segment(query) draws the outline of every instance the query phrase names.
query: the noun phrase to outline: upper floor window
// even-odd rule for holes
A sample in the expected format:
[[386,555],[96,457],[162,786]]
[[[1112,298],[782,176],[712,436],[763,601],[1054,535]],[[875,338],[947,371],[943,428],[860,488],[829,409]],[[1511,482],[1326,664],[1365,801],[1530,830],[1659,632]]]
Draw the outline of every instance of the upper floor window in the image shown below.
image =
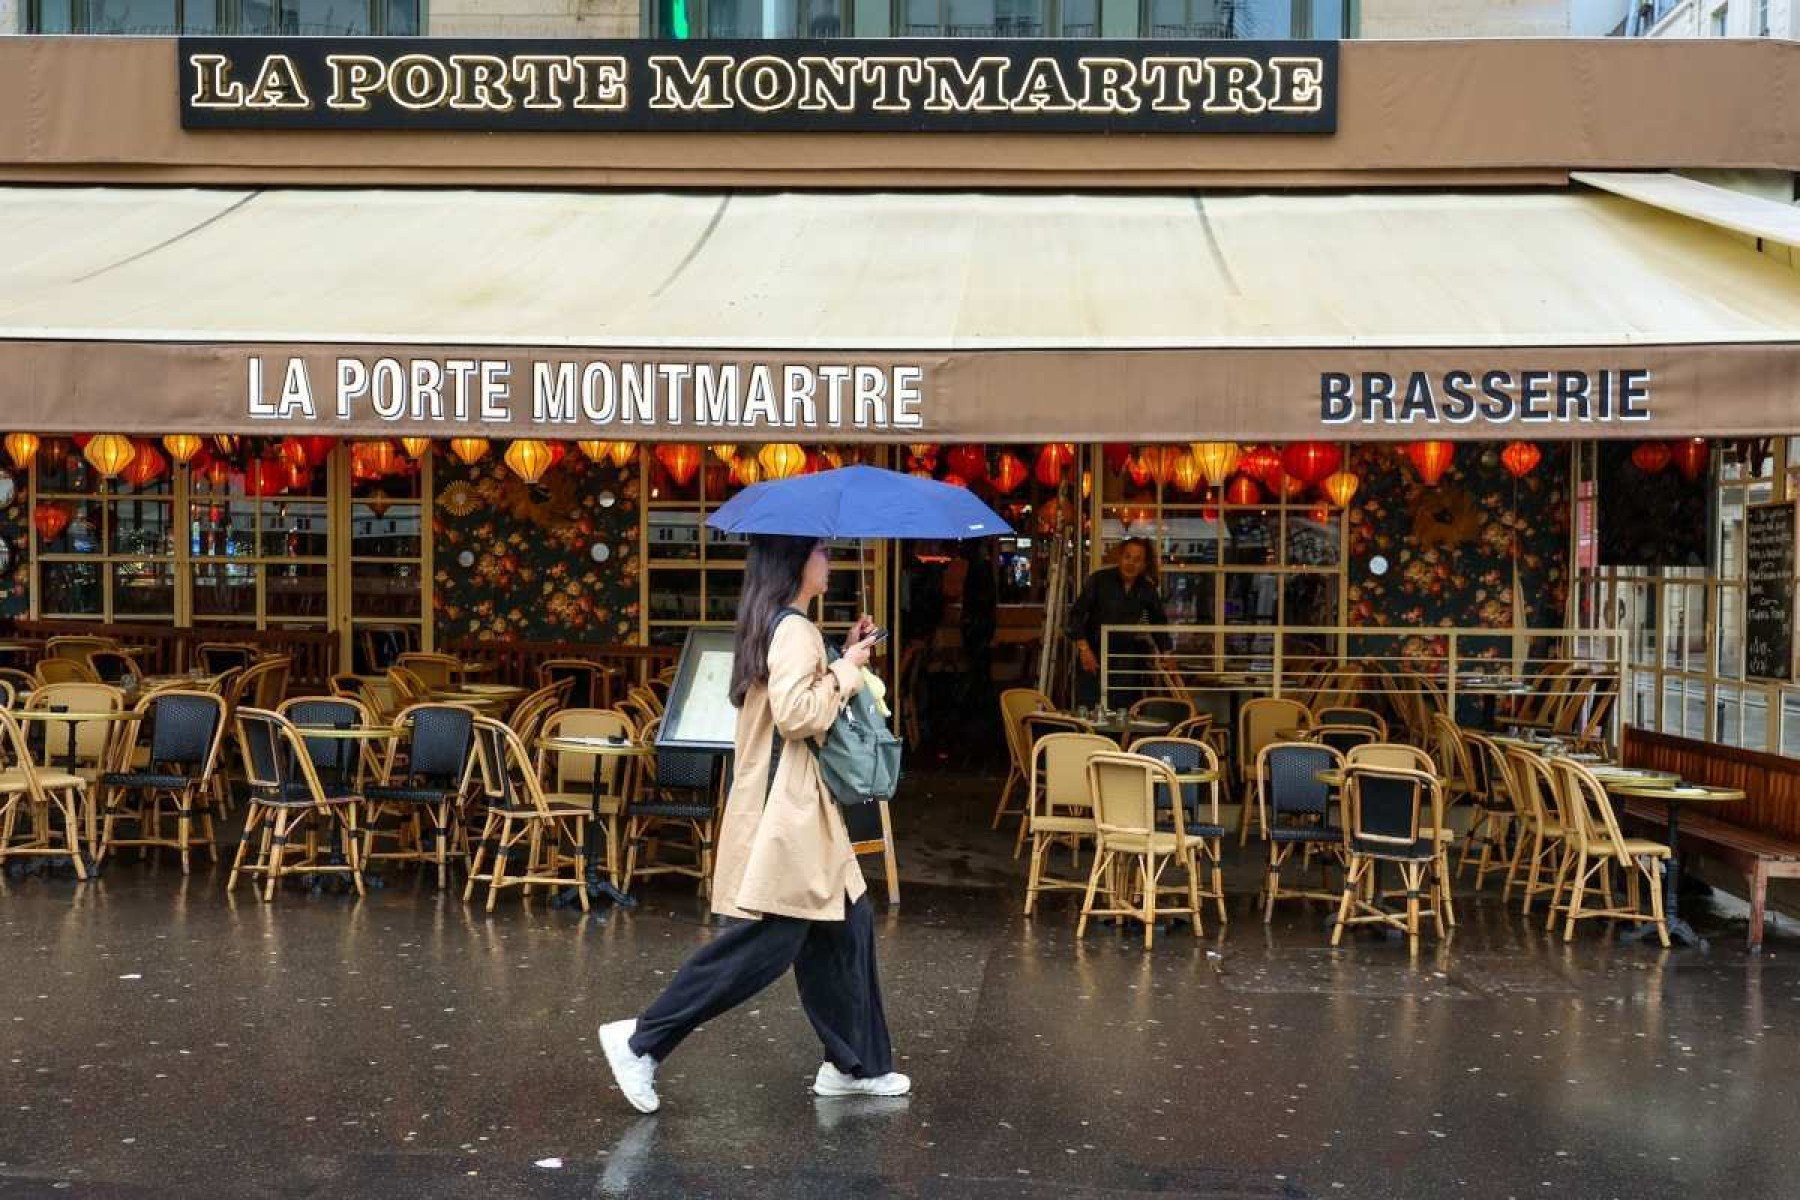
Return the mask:
[[423,0],[28,0],[27,31],[40,34],[193,35],[220,34],[239,35],[415,35],[422,32]]
[[1345,5],[1338,0],[1142,0],[1142,30],[1145,37],[1189,39],[1337,39],[1345,36]]
[[715,0],[656,0],[646,8],[652,13],[652,36],[683,40],[693,38],[831,38],[852,36],[850,0]]

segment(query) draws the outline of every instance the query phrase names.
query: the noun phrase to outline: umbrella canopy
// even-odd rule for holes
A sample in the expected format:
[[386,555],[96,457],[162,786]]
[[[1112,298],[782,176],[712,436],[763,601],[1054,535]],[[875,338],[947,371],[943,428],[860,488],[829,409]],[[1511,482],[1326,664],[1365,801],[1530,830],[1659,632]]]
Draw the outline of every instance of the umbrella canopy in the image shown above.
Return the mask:
[[965,488],[865,465],[854,466],[753,485],[722,505],[707,520],[708,526],[735,534],[780,534],[837,539],[873,538],[964,539],[1010,534],[1010,525]]

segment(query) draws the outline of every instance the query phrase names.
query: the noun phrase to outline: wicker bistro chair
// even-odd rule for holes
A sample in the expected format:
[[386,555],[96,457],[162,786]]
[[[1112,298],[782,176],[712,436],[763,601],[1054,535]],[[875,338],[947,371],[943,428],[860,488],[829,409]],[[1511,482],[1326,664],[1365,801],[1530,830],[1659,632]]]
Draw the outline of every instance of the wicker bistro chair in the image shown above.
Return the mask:
[[1467,749],[1471,783],[1469,798],[1474,807],[1474,818],[1464,839],[1457,866],[1458,878],[1472,856],[1476,858],[1475,888],[1478,892],[1488,875],[1508,872],[1511,860],[1509,839],[1515,832],[1516,805],[1511,767],[1500,745],[1484,735],[1463,730],[1462,738]]
[[[403,763],[398,738],[389,743],[379,780],[360,789],[365,802],[362,860],[366,867],[379,859],[416,862],[434,866],[440,891],[448,886],[448,862],[453,853],[466,853],[466,846],[457,846],[462,825],[457,812],[471,788],[477,772],[474,723],[478,714],[472,709],[454,704],[426,703],[403,710],[394,720],[395,733],[408,735]],[[377,839],[393,839],[395,848],[384,852],[376,849]],[[396,828],[382,829],[383,817],[395,816]]]
[[249,644],[220,642],[204,642],[195,647],[195,664],[208,675],[218,675],[230,670],[246,671],[258,661],[257,649]]
[[997,830],[1008,815],[1024,816],[1026,806],[1012,807],[1010,803],[1015,788],[1027,785],[1031,747],[1025,739],[1021,723],[1025,715],[1033,712],[1054,710],[1054,706],[1049,697],[1038,691],[1026,688],[1012,688],[1002,691],[999,697],[1003,729],[1009,754],[1009,772],[995,807],[991,827]]
[[30,673],[14,668],[0,667],[0,682],[8,686],[8,696],[5,707],[16,707],[23,702],[24,695],[38,687],[38,679]]
[[1380,731],[1371,726],[1356,724],[1320,724],[1310,730],[1308,739],[1330,747],[1345,755],[1358,746],[1374,744],[1383,740]]
[[[1662,947],[1668,948],[1670,944],[1663,902],[1663,877],[1671,851],[1667,845],[1648,839],[1627,839],[1622,833],[1610,799],[1602,783],[1585,766],[1561,757],[1550,764],[1561,791],[1563,811],[1568,820],[1568,850],[1560,867],[1547,928],[1553,928],[1556,911],[1565,911],[1564,941],[1571,941],[1579,919],[1595,918],[1654,923]],[[1618,865],[1627,883],[1627,906],[1619,908],[1611,897],[1610,867]],[[1587,908],[1586,899],[1593,890],[1588,882],[1599,874],[1604,901],[1601,907]],[[1641,892],[1647,883],[1652,911],[1642,912]],[[1565,885],[1569,891],[1566,903],[1563,899]]]
[[358,822],[361,798],[347,788],[328,788],[315,768],[312,750],[292,723],[276,712],[245,706],[238,709],[234,718],[249,791],[245,826],[227,883],[227,892],[233,891],[241,874],[263,879],[262,899],[272,901],[282,877],[345,874],[361,897],[365,892]]
[[86,663],[91,653],[97,650],[116,648],[118,644],[114,638],[85,634],[51,636],[44,644],[44,658],[49,659],[54,658],[73,659]]
[[[625,835],[626,855],[622,886],[627,892],[639,877],[666,874],[695,877],[701,895],[709,895],[720,802],[713,783],[717,756],[706,752],[659,749],[656,745],[661,723],[660,717],[639,729],[639,744],[653,752],[642,759],[636,792],[627,799]],[[669,850],[676,850],[681,857],[666,857]]]
[[1388,723],[1379,713],[1367,708],[1341,705],[1321,708],[1313,716],[1319,726],[1364,726],[1378,731],[1377,741],[1386,741],[1388,736]]
[[1330,787],[1316,777],[1322,770],[1343,768],[1343,757],[1335,750],[1316,743],[1278,742],[1263,747],[1256,764],[1258,807],[1268,846],[1264,900],[1264,923],[1272,920],[1275,903],[1284,898],[1339,899],[1339,892],[1282,888],[1281,871],[1297,847],[1302,850],[1303,871],[1318,853],[1323,859],[1322,870],[1341,859],[1342,832],[1329,822]]
[[[1027,748],[1028,784],[1035,786],[1036,780],[1029,777],[1034,768],[1033,757],[1037,743],[1044,737],[1054,733],[1072,733],[1095,734],[1092,724],[1072,714],[1045,710],[1026,713],[1021,720],[1021,733]],[[1029,791],[1026,797],[1027,817],[1021,821],[1015,841],[1014,860],[1019,858],[1027,841],[1029,832],[1029,813],[1034,797]],[[1080,803],[1086,804],[1086,777],[1084,769],[1078,772]],[[1109,737],[1107,749],[1118,749],[1117,742]]]
[[[1371,923],[1398,928],[1407,934],[1410,948],[1418,949],[1420,896],[1428,892],[1436,932],[1441,939],[1446,925],[1443,902],[1450,881],[1439,868],[1441,857],[1433,829],[1442,824],[1442,786],[1433,773],[1358,765],[1346,767],[1343,787],[1345,878],[1331,944],[1337,945],[1348,925]],[[1376,874],[1383,863],[1393,863],[1401,875],[1406,903],[1404,914],[1387,909],[1377,897]]]
[[328,790],[345,790],[360,795],[364,779],[379,776],[383,758],[371,742],[307,737],[308,726],[342,729],[366,728],[376,725],[366,707],[353,698],[337,696],[303,696],[284,701],[275,711],[297,727],[317,773]]
[[1130,749],[1133,742],[1132,727],[1137,721],[1154,721],[1162,726],[1161,733],[1167,733],[1178,725],[1195,717],[1196,711],[1194,704],[1188,698],[1173,696],[1149,696],[1136,701],[1127,709],[1127,722],[1121,740],[1121,748]]
[[1203,740],[1172,737],[1141,738],[1133,743],[1133,752],[1161,761],[1177,774],[1211,773],[1215,778],[1209,782],[1180,782],[1179,802],[1159,785],[1156,795],[1158,818],[1167,814],[1171,822],[1184,825],[1188,837],[1198,842],[1197,853],[1202,862],[1211,861],[1211,886],[1200,888],[1201,899],[1215,901],[1221,925],[1227,923],[1222,862],[1222,845],[1226,832],[1220,818],[1220,763],[1214,748]]
[[111,686],[121,686],[126,679],[142,679],[145,673],[142,667],[131,655],[115,649],[104,648],[94,650],[88,655],[87,664],[101,681]]
[[[1031,844],[1024,913],[1032,916],[1040,892],[1058,890],[1085,891],[1086,876],[1058,876],[1047,872],[1051,849],[1060,846],[1069,850],[1074,868],[1079,866],[1082,844],[1094,842],[1097,836],[1087,770],[1087,761],[1093,754],[1116,752],[1116,744],[1106,736],[1072,729],[1056,729],[1046,726],[1048,731],[1034,737],[1027,794],[1028,808],[1025,824]],[[1032,715],[1029,728],[1038,726],[1037,714]],[[1041,714],[1062,719],[1058,714]]]
[[[1159,788],[1171,796],[1179,787],[1168,764],[1142,755],[1120,752],[1099,752],[1088,757],[1087,770],[1097,838],[1096,851],[1086,886],[1076,937],[1084,935],[1088,920],[1094,915],[1128,917],[1143,923],[1145,949],[1151,949],[1159,916],[1184,914],[1193,922],[1196,936],[1203,932],[1199,880],[1199,843],[1187,834],[1185,822],[1176,821],[1170,830],[1157,829],[1155,798]],[[1185,886],[1163,884],[1162,878],[1172,864],[1185,875]],[[1104,884],[1104,907],[1095,907]],[[1178,896],[1175,904],[1163,904],[1165,896]]]
[[1246,845],[1253,821],[1260,821],[1262,814],[1256,802],[1262,783],[1258,775],[1262,749],[1276,741],[1279,731],[1292,728],[1307,729],[1313,724],[1310,710],[1297,701],[1279,698],[1257,697],[1245,702],[1239,712],[1236,746],[1238,776],[1242,787],[1242,806],[1239,822],[1239,844]]
[[544,721],[554,712],[566,705],[566,698],[573,685],[573,680],[565,679],[557,683],[540,688],[526,695],[518,701],[504,722],[517,734],[522,744],[529,746],[535,742]]
[[35,666],[34,673],[39,686],[76,683],[99,684],[103,681],[86,659],[60,656],[46,656]]
[[461,661],[453,656],[432,652],[410,651],[399,654],[392,665],[408,671],[415,676],[430,690],[450,690],[460,685],[462,666]]
[[88,782],[79,775],[37,765],[24,730],[9,710],[0,710],[0,868],[12,857],[67,857],[72,861],[77,878],[84,881],[89,877],[83,849],[84,817],[88,803]]
[[[502,889],[517,886],[528,899],[535,887],[573,887],[584,912],[590,907],[585,881],[585,833],[589,810],[587,804],[551,804],[539,782],[536,767],[519,735],[505,724],[479,716],[474,723],[479,778],[487,804],[483,829],[475,850],[463,896],[468,901],[479,883],[488,883],[486,910],[492,912]],[[513,855],[522,849],[525,858],[517,872],[513,868]]]
[[[102,775],[114,765],[117,745],[120,739],[120,722],[97,721],[76,723],[72,745],[68,734],[72,726],[62,723],[34,723],[27,727],[27,736],[40,767],[68,771],[83,777],[92,794],[98,791]],[[25,710],[58,709],[72,713],[118,713],[127,708],[120,690],[97,682],[73,682],[42,685],[34,690],[24,706]]]
[[1567,827],[1564,821],[1557,783],[1550,763],[1522,747],[1508,747],[1504,753],[1511,768],[1512,792],[1519,826],[1503,892],[1503,900],[1509,901],[1515,881],[1521,885],[1522,913],[1529,915],[1535,896],[1555,891],[1555,882],[1566,848]]
[[592,661],[576,658],[552,658],[540,664],[537,671],[537,683],[540,688],[554,686],[566,680],[571,681],[566,703],[571,709],[607,709],[612,703],[612,682],[616,672],[612,669]]
[[418,704],[433,702],[432,691],[426,681],[406,666],[396,665],[388,668],[386,678],[397,709],[403,709]]
[[[1366,767],[1420,772],[1439,780],[1441,790],[1443,780],[1431,755],[1424,750],[1407,743],[1393,742],[1377,742],[1353,748],[1345,756],[1346,767]],[[1447,817],[1438,821],[1438,814],[1429,811],[1427,815],[1434,823],[1422,831],[1422,835],[1433,839],[1437,847],[1437,876],[1443,879],[1450,880],[1449,851],[1458,839],[1456,831],[1449,826]],[[1457,925],[1453,896],[1450,887],[1444,887],[1441,898],[1444,921],[1451,926]]]
[[[190,873],[192,850],[202,844],[213,862],[218,861],[214,814],[219,802],[214,784],[226,723],[226,705],[222,696],[205,691],[173,690],[156,694],[139,703],[139,737],[148,739],[148,755],[142,767],[127,762],[101,776],[104,812],[98,857],[101,861],[116,848],[128,846],[162,847],[179,851],[183,875]],[[122,821],[135,826],[134,837],[120,837],[116,830]]]
[[[585,805],[591,816],[597,804],[603,836],[604,868],[614,885],[622,887],[625,861],[622,853],[626,808],[637,788],[639,761],[633,758],[539,748],[537,752],[538,774],[549,783],[548,799],[553,807]],[[638,743],[637,730],[628,716],[614,709],[577,707],[550,714],[541,727],[540,738],[615,738],[624,743]]]

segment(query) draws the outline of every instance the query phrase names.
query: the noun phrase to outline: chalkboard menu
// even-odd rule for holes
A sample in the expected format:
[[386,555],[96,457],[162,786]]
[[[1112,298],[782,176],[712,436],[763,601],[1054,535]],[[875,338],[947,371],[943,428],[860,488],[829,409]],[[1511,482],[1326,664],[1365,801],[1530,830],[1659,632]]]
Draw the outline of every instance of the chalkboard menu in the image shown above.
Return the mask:
[[1796,561],[1796,505],[1791,503],[1750,506],[1746,523],[1746,676],[1754,678],[1788,680],[1793,673]]

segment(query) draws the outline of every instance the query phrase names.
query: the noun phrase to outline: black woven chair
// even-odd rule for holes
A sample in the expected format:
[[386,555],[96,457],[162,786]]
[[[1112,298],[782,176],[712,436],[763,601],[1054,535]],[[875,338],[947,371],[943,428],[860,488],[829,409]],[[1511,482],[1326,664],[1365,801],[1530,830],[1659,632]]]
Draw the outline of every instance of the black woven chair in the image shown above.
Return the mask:
[[1282,898],[1340,899],[1338,890],[1284,889],[1281,885],[1281,869],[1298,847],[1302,852],[1302,871],[1321,856],[1321,871],[1342,860],[1342,833],[1330,823],[1331,787],[1316,776],[1323,770],[1342,770],[1343,757],[1331,747],[1315,743],[1278,742],[1265,746],[1257,762],[1258,801],[1268,846],[1264,903],[1265,922],[1271,921],[1275,903]]
[[[1441,794],[1437,780],[1429,774],[1401,768],[1347,767],[1343,786],[1347,861],[1337,920],[1330,940],[1337,946],[1347,925],[1368,923],[1402,929],[1416,950],[1419,930],[1419,903],[1429,881],[1429,902],[1439,938],[1445,927],[1444,896],[1449,883],[1440,870],[1437,839],[1429,835],[1441,818]],[[1404,913],[1386,907],[1376,876],[1383,863],[1393,864],[1400,873],[1406,905]]]
[[1381,740],[1379,731],[1373,726],[1354,724],[1341,724],[1329,725],[1321,724],[1312,731],[1312,740],[1336,750],[1340,755],[1346,755],[1354,748]]
[[[202,843],[213,861],[217,862],[213,806],[217,799],[213,787],[225,722],[225,701],[215,693],[166,690],[140,703],[139,738],[148,738],[148,756],[144,767],[130,766],[101,774],[104,818],[98,857],[101,862],[114,848],[127,846],[172,848],[180,852],[183,875],[189,872],[192,849]],[[116,829],[122,821],[136,826],[134,837],[120,837]],[[202,839],[195,838],[196,817]]]
[[[368,864],[381,859],[435,864],[439,889],[448,886],[448,861],[453,849],[453,831],[461,827],[455,811],[466,795],[473,776],[475,756],[475,713],[469,708],[448,704],[427,703],[410,707],[397,715],[395,727],[408,735],[405,763],[399,767],[397,754],[391,754],[383,782],[362,789],[366,803],[363,861]],[[394,850],[378,852],[373,846],[377,838],[396,838]],[[400,817],[399,828],[389,831],[381,829],[382,817],[392,814]],[[466,856],[466,845],[454,848]]]
[[360,862],[359,812],[361,797],[340,788],[327,788],[313,764],[313,751],[292,723],[278,713],[240,705],[233,717],[250,793],[244,829],[226,887],[234,890],[240,875],[259,876],[267,882],[261,893],[265,900],[273,900],[279,881],[286,876],[341,874],[351,879],[359,896],[366,892]]
[[126,678],[142,679],[144,671],[131,656],[121,651],[109,649],[91,651],[87,661],[103,683],[119,687]]
[[[674,874],[696,878],[702,896],[709,892],[718,809],[715,780],[719,757],[709,752],[658,749],[648,763],[638,794],[629,799],[626,810],[626,856],[622,886],[628,893],[637,877]],[[650,721],[639,732],[640,745],[655,748],[661,721]],[[685,852],[686,858],[669,858],[663,853],[671,849]]]
[[1132,752],[1164,762],[1177,776],[1208,772],[1216,776],[1212,782],[1179,782],[1179,810],[1166,785],[1158,784],[1154,799],[1159,825],[1167,815],[1168,821],[1181,820],[1188,837],[1200,841],[1202,858],[1212,860],[1211,887],[1203,887],[1199,895],[1215,900],[1221,923],[1227,921],[1222,868],[1222,845],[1226,832],[1219,813],[1220,772],[1218,756],[1210,745],[1198,739],[1172,737],[1143,737],[1133,743]]
[[251,646],[228,643],[201,643],[196,650],[196,659],[200,669],[210,676],[217,676],[231,670],[246,670],[257,661],[257,651]]

